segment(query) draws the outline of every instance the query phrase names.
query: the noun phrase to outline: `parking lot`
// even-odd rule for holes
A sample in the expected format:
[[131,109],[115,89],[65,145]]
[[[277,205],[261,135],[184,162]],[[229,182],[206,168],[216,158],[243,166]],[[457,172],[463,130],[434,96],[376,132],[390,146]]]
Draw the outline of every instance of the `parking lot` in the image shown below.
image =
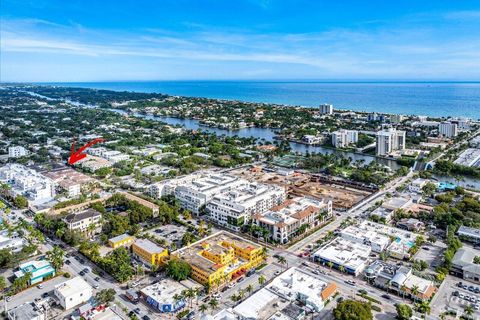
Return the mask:
[[442,263],[443,252],[446,248],[446,245],[443,243],[438,241],[434,243],[426,243],[422,245],[416,254],[415,257],[416,260],[423,260],[427,262],[430,268],[434,269]]
[[466,310],[470,305],[472,313],[471,315],[476,319],[480,319],[480,285],[469,282],[453,276],[447,276],[439,291],[435,297],[431,304],[432,316],[438,316],[442,313],[449,310],[456,311],[457,317],[466,314]]

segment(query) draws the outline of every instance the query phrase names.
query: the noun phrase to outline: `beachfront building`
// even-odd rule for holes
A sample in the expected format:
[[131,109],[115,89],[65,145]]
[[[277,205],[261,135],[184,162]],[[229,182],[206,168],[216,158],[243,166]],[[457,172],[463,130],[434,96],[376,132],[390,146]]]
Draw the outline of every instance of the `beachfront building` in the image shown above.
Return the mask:
[[8,148],[8,157],[11,158],[17,158],[29,155],[28,150],[21,146],[11,146],[9,147]]
[[319,113],[323,115],[324,114],[333,114],[334,108],[333,110],[333,105],[329,104],[323,104],[319,105]]
[[30,279],[29,284],[32,285],[43,281],[54,276],[55,276],[55,270],[47,260],[35,260],[27,262],[20,265],[18,271],[14,272],[15,277],[18,278],[25,276],[28,273],[30,273]]
[[439,126],[438,130],[439,134],[440,135],[447,138],[453,138],[457,136],[458,134],[458,125],[455,123],[450,122],[448,121],[444,121],[439,124]]
[[41,174],[34,170],[19,164],[11,163],[13,164],[8,164],[0,168],[0,182],[5,183],[11,187],[9,191],[12,196],[23,195],[30,201],[36,203],[44,203],[52,200],[55,196],[55,184],[51,179]]
[[66,223],[69,230],[79,232],[91,236],[100,232],[101,226],[101,220],[102,216],[101,213],[91,208],[90,208],[82,212],[69,214],[62,219]]
[[160,266],[164,264],[165,260],[168,256],[168,250],[159,246],[153,242],[147,239],[137,239],[132,245],[132,251],[135,258],[136,258],[149,267],[156,266]]
[[123,246],[130,246],[135,240],[135,238],[134,237],[127,234],[123,234],[118,236],[117,236],[110,239],[108,241],[109,246],[115,249],[116,248]]
[[235,231],[240,231],[241,228],[251,220],[252,214],[265,212],[271,208],[279,205],[285,201],[286,193],[284,188],[276,185],[268,185],[253,183],[248,183],[223,193],[215,195],[206,205],[206,210],[210,220],[218,224]]
[[335,148],[345,148],[349,146],[358,142],[358,131],[354,130],[350,130],[343,129],[335,131],[334,131],[331,136],[331,140],[332,144]]
[[405,149],[406,144],[405,143],[405,139],[406,135],[405,131],[397,130],[393,128],[388,129],[377,132],[376,139],[376,156],[386,156],[393,152],[393,151]]
[[78,276],[55,286],[54,291],[54,295],[59,301],[61,306],[66,310],[68,310],[86,302],[92,297],[93,293],[92,288],[82,277]]
[[140,290],[140,293],[148,305],[149,305],[154,309],[160,312],[165,313],[176,312],[184,307],[185,307],[186,303],[184,298],[177,300],[176,297],[181,295],[187,288],[178,282],[167,278],[168,279],[163,279],[154,284],[148,286]]
[[221,231],[176,251],[172,253],[171,257],[183,260],[191,266],[191,278],[203,285],[207,285],[209,288],[216,287],[243,276],[251,269],[256,267],[264,261],[264,251],[262,247],[257,244],[225,231]]
[[188,183],[178,185],[175,187],[174,194],[183,209],[186,209],[196,214],[200,214],[200,209],[213,199],[217,195],[233,190],[237,190],[249,184],[248,180],[241,179],[232,175],[217,173],[211,173],[207,174],[204,174]]
[[332,216],[332,200],[320,200],[304,197],[298,197],[296,198],[287,200],[281,204],[272,208],[264,213],[257,213],[252,216],[252,223],[269,231],[270,239],[276,242],[284,244],[290,241],[290,240],[312,228],[316,227],[328,218]]
[[364,270],[367,264],[370,254],[372,250],[370,246],[347,240],[343,238],[336,238],[321,248],[312,255],[313,260],[327,266],[342,270],[343,270],[347,273],[357,276]]

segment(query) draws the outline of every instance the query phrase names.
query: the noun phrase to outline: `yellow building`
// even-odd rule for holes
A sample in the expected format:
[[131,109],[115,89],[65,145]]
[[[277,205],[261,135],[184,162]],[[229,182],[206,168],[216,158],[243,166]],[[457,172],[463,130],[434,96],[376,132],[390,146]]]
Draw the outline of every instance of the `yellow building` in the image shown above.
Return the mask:
[[186,261],[192,267],[191,278],[200,283],[212,287],[216,287],[243,276],[247,272],[264,261],[263,247],[235,235],[222,231],[199,241],[189,246],[176,251],[172,256]]
[[168,258],[168,250],[157,245],[151,241],[147,239],[137,239],[132,246],[132,251],[135,257],[139,259],[149,267],[153,265],[159,266],[163,265],[166,258]]
[[127,234],[123,234],[112,238],[108,240],[108,244],[113,248],[117,248],[121,246],[128,246],[132,244],[135,240],[135,238],[134,237]]

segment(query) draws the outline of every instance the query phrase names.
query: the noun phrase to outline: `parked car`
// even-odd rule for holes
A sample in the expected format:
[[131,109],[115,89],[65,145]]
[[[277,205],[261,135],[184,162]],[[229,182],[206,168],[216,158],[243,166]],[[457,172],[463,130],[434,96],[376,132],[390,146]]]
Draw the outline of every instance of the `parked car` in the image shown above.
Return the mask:
[[50,295],[48,294],[50,293],[46,292],[42,294],[41,297],[44,298],[48,297]]
[[65,262],[65,264],[69,265],[70,263],[71,265],[71,261],[67,259]]
[[96,281],[100,281],[100,276],[99,278],[98,276],[93,279]]
[[43,284],[41,284],[37,285],[38,290],[39,289],[42,289],[44,287]]

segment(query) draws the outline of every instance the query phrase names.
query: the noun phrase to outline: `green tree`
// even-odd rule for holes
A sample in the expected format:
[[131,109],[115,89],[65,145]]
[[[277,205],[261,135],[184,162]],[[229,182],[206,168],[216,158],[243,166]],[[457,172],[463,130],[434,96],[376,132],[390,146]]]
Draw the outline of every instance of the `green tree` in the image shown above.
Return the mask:
[[181,281],[187,279],[190,275],[191,271],[191,267],[190,266],[187,262],[177,259],[170,259],[166,267],[166,272],[168,276],[178,281]]
[[208,302],[208,303],[211,309],[214,310],[218,307],[219,304],[217,299],[213,298]]
[[63,267],[64,263],[64,259],[65,253],[60,247],[56,246],[52,250],[47,252],[46,254],[46,258],[50,263],[55,270],[57,271],[59,270]]
[[411,319],[412,315],[413,315],[413,311],[409,305],[405,304],[396,304],[397,318],[399,320],[407,320]]
[[4,276],[0,276],[0,292],[4,290],[6,287],[6,280]]
[[337,304],[333,311],[334,319],[337,320],[373,320],[373,316],[370,304],[358,301],[352,300],[343,300]]
[[264,275],[260,275],[258,279],[258,282],[261,287],[266,281],[266,279]]
[[97,293],[95,296],[96,300],[101,304],[106,304],[108,305],[109,303],[114,301],[116,292],[115,291],[114,289],[110,288],[108,289],[103,289],[98,292]]
[[27,207],[28,206],[28,202],[27,198],[21,195],[17,195],[14,199],[14,202],[17,207],[22,209]]

